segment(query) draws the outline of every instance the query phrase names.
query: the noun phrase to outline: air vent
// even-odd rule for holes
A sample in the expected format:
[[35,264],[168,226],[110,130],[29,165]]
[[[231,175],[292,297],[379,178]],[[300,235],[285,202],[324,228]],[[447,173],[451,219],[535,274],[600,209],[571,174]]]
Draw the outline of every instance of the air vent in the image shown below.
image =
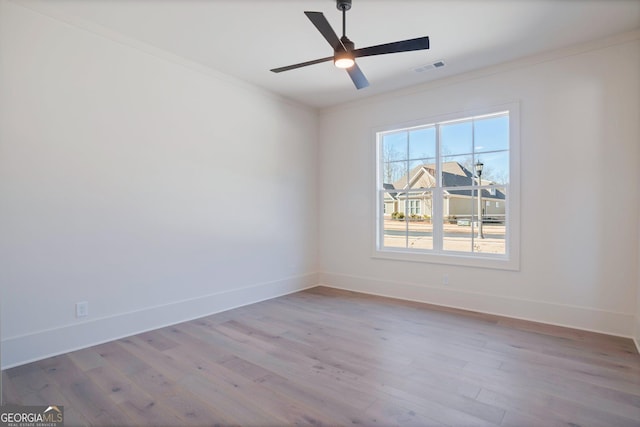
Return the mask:
[[441,68],[445,66],[445,62],[442,60],[440,60],[433,63],[418,67],[413,69],[414,72],[420,73],[428,71],[433,69],[440,68]]

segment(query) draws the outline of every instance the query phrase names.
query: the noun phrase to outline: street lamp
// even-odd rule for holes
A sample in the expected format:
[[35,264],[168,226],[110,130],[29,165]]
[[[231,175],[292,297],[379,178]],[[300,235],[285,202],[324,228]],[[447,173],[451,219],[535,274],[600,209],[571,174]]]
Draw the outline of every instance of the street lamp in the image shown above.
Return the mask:
[[481,184],[481,177],[483,168],[483,164],[479,159],[475,165],[475,169],[478,179],[477,185],[478,185],[477,197],[478,201],[478,239],[484,239],[482,227],[482,197],[481,193],[482,189],[480,188]]

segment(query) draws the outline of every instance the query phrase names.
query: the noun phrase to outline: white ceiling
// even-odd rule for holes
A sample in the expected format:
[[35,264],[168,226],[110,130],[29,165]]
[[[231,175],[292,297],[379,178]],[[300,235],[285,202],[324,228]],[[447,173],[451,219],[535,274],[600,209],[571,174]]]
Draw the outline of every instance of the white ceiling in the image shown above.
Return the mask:
[[[347,34],[356,44],[356,48],[428,35],[431,43],[431,50],[361,58],[357,62],[371,83],[370,87],[357,91],[345,71],[337,69],[329,62],[278,74],[271,73],[269,69],[332,55],[332,49],[302,12],[307,11],[322,11],[337,33],[341,36],[341,13],[336,9],[335,0],[18,0],[14,2],[94,26],[161,49],[314,107],[325,107],[507,61],[640,28],[640,0],[353,0],[353,7],[347,14]],[[444,59],[445,67],[418,73],[413,69]]]

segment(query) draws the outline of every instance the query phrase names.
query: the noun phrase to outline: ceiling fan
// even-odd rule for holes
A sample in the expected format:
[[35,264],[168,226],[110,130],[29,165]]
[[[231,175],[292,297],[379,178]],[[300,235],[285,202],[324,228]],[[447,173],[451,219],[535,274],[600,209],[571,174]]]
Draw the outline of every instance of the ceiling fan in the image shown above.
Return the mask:
[[422,37],[356,49],[353,42],[346,35],[346,12],[351,8],[352,0],[336,0],[337,9],[342,11],[342,38],[338,37],[327,20],[321,12],[304,12],[309,19],[329,43],[334,50],[334,55],[327,57],[283,67],[271,69],[272,72],[277,73],[333,60],[336,67],[346,69],[356,88],[360,89],[369,86],[369,82],[359,67],[355,62],[355,58],[401,52],[429,49],[429,37]]

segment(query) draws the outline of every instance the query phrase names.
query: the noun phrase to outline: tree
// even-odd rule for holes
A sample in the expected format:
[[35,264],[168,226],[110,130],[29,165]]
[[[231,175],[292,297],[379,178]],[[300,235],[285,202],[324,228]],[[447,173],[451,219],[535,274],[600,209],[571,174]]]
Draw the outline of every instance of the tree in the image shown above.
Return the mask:
[[399,179],[405,171],[406,163],[407,162],[401,161],[401,153],[390,145],[384,144],[383,147],[383,182],[391,184]]

